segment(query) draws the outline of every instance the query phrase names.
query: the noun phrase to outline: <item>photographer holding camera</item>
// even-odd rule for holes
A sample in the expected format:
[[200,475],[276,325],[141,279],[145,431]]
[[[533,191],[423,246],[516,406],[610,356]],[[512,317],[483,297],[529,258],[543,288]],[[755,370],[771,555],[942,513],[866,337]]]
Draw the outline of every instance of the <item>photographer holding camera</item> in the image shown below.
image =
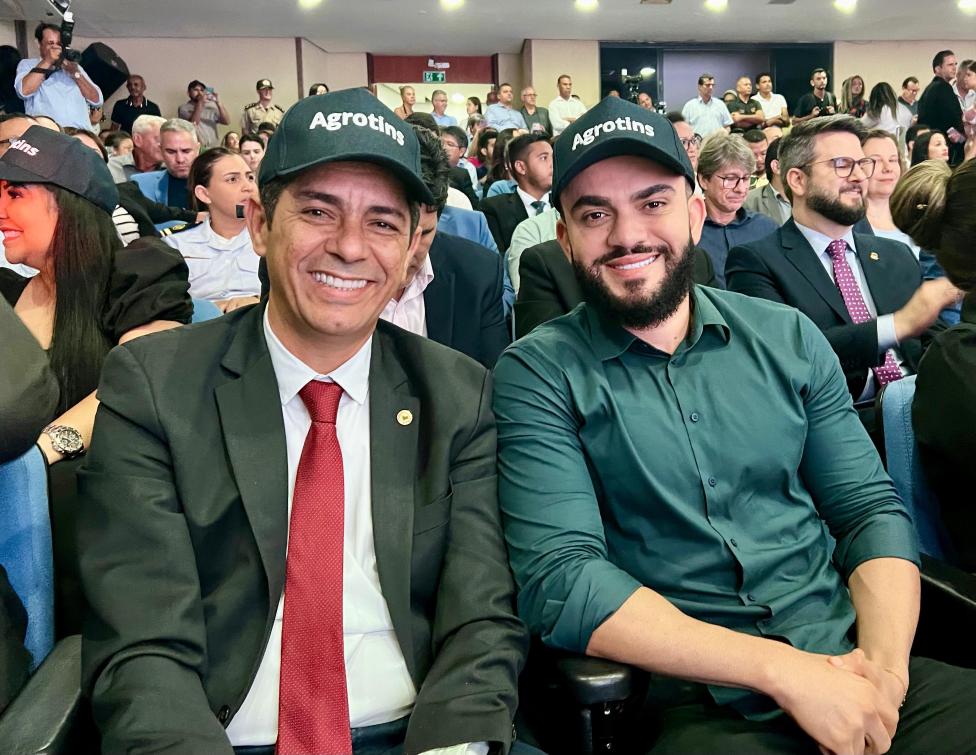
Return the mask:
[[50,116],[63,127],[70,126],[83,129],[90,129],[89,106],[100,106],[104,103],[101,91],[91,80],[74,57],[65,55],[60,27],[52,24],[42,23],[37,26],[34,36],[39,46],[40,58],[23,59],[18,66],[15,81],[15,90],[25,104],[25,110],[28,115],[39,114]]

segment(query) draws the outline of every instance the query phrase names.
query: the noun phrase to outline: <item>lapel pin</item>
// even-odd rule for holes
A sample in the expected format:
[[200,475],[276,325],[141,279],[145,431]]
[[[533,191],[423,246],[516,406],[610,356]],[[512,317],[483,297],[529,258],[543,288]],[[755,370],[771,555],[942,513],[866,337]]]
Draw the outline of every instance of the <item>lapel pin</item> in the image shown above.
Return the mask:
[[869,257],[872,261],[878,261],[880,258],[877,252],[870,252]]
[[403,426],[406,426],[411,424],[413,420],[413,415],[411,411],[405,409],[398,412],[396,416],[396,419],[399,424]]

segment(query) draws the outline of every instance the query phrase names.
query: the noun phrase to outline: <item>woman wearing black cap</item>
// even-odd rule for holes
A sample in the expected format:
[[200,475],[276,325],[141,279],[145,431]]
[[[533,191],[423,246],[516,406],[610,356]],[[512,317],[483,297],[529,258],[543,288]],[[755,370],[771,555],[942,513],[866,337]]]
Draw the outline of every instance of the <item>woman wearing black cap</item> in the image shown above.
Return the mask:
[[58,407],[38,443],[50,464],[82,455],[90,438],[97,402],[94,393],[103,359],[112,346],[138,336],[189,322],[193,308],[188,294],[187,271],[182,259],[159,240],[141,239],[124,249],[110,217],[118,196],[109,171],[98,155],[74,138],[33,126],[0,159],[0,226],[8,260],[29,265],[41,271],[34,278],[25,278],[10,270],[0,269],[0,292],[47,353],[61,391]]

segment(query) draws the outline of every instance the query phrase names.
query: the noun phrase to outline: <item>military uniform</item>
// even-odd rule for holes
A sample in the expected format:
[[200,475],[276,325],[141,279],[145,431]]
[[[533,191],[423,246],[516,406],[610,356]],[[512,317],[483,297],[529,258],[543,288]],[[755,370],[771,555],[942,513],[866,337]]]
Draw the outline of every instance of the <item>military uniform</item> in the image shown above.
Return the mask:
[[175,227],[163,232],[163,241],[180,252],[189,269],[189,292],[192,298],[216,301],[248,296],[259,296],[261,287],[258,272],[260,259],[254,251],[249,233],[246,228],[233,238],[227,239],[213,232],[209,218],[201,223]]
[[284,114],[284,110],[279,106],[273,103],[266,108],[261,105],[259,101],[245,106],[241,122],[242,134],[252,134],[256,133],[259,125],[264,122],[270,122],[277,126],[280,122]]

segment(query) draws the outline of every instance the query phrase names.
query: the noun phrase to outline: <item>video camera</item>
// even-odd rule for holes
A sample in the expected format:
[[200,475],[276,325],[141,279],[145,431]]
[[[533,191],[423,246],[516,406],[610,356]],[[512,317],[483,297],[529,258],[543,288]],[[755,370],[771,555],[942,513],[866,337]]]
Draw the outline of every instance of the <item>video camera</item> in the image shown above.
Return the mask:
[[48,0],[49,5],[58,13],[61,18],[60,33],[62,53],[59,63],[66,60],[75,63],[80,62],[83,54],[79,51],[71,48],[75,23],[73,14],[70,10],[71,0]]

